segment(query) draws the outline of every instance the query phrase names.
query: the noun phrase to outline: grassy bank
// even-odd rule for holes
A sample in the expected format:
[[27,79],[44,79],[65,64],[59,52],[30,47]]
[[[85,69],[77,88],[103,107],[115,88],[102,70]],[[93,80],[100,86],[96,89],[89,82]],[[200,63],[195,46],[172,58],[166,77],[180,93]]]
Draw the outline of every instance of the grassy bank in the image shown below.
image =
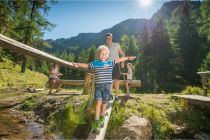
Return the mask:
[[0,89],[5,88],[25,88],[30,86],[35,87],[44,87],[44,86],[48,79],[46,75],[36,72],[32,71],[28,69],[27,69],[25,73],[21,73],[20,71],[21,69],[20,65],[18,65],[11,61],[7,59],[2,59],[4,60],[0,62]]
[[[153,139],[175,139],[179,138],[184,139],[192,139],[195,134],[199,132],[204,132],[209,134],[210,126],[208,114],[208,111],[198,106],[191,106],[183,100],[175,100],[171,98],[171,94],[140,94],[136,95],[133,95],[134,99],[129,99],[123,98],[120,104],[114,103],[111,117],[109,122],[108,129],[106,136],[107,139],[110,139],[116,136],[115,132],[122,123],[131,116],[135,115],[136,116],[147,118],[151,121],[153,132]],[[183,132],[179,134],[174,134],[175,126],[179,126],[184,127]]]

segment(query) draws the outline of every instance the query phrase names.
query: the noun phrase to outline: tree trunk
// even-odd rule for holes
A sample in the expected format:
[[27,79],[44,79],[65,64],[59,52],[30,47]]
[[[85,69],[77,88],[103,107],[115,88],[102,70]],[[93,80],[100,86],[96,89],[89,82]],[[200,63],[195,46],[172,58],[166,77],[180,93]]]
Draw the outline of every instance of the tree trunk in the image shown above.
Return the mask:
[[26,69],[27,60],[26,56],[23,56],[21,68],[21,73],[25,73]]

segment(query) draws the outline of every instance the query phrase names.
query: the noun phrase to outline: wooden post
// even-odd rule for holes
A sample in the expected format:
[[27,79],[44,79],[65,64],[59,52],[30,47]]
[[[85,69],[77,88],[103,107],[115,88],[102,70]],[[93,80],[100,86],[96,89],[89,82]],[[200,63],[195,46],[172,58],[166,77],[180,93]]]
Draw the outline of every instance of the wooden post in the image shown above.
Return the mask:
[[207,80],[207,74],[210,74],[210,71],[205,71],[207,72],[198,72],[196,73],[201,75],[202,87],[204,91],[203,94],[205,96],[207,96],[208,83]]
[[83,90],[83,94],[87,95],[88,94],[92,94],[90,93],[94,92],[95,87],[94,82],[94,75],[90,73],[86,73],[85,76],[85,81]]
[[202,83],[203,91],[204,89],[203,94],[205,96],[207,96],[207,85],[206,87],[207,83],[206,85],[207,79],[206,74],[201,74]]

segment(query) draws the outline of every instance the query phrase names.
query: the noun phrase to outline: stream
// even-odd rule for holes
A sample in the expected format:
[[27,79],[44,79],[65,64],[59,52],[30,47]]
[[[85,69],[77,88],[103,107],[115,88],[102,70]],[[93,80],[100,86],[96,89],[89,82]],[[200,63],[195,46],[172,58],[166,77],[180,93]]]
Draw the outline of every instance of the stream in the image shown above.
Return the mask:
[[9,108],[0,110],[0,138],[16,139],[20,138],[33,139],[35,138],[40,139],[48,139],[54,138],[56,137],[51,134],[46,132],[45,129],[44,125],[37,123],[33,121],[29,118],[25,118],[21,112],[16,111],[12,109],[7,109]]
[[78,125],[72,134],[72,131],[69,127],[67,133],[62,133],[56,134],[51,132],[47,129],[45,124],[38,123],[35,118],[36,118],[33,114],[33,110],[30,115],[24,114],[26,113],[18,109],[24,97],[28,95],[29,94],[25,92],[9,91],[10,92],[1,91],[0,98],[0,139],[5,139],[3,138],[10,139],[23,139],[21,138],[28,139],[79,139],[85,139],[87,138],[90,131],[91,127],[90,125],[84,124]]
[[57,137],[53,135],[55,134],[50,134],[49,132],[45,130],[45,126],[42,124],[35,122],[33,118],[26,117],[23,112],[17,109],[21,103],[24,98],[25,95],[26,97],[28,93],[19,91],[11,90],[13,91],[4,90],[0,90],[0,139],[4,138],[9,139],[17,139],[21,138],[28,139],[50,139],[55,138]]

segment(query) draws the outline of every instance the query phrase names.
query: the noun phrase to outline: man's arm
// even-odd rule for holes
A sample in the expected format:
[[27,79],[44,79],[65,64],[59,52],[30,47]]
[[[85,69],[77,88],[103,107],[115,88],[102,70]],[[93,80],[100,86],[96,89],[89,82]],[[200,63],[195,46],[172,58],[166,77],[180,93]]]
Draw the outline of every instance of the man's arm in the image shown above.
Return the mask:
[[[121,57],[125,57],[125,54],[121,48],[119,48],[118,53],[119,53]],[[124,68],[125,66],[124,62],[121,63],[121,68]]]
[[133,60],[137,57],[135,56],[130,56],[126,57],[122,57],[117,59],[115,59],[115,63],[123,62],[127,60]]
[[125,55],[122,49],[120,48],[119,47],[118,53],[119,53],[121,57],[125,57]]

